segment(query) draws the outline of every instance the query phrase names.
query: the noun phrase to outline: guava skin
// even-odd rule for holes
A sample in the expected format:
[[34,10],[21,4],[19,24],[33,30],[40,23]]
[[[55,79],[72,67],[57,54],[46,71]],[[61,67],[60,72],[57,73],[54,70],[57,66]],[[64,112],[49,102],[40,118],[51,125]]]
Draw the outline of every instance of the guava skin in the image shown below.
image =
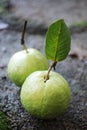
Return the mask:
[[55,118],[63,113],[67,108],[69,104],[70,98],[71,93],[69,85],[65,79],[59,74],[55,72],[51,71],[49,77],[49,78],[45,83],[44,80],[45,75],[46,77],[47,71],[37,71],[28,76],[23,85],[21,91],[20,96],[21,102],[26,111],[35,116],[38,118],[45,119],[50,119]]
[[27,51],[23,50],[14,54],[11,58],[8,64],[8,70],[7,68],[8,75],[12,82],[13,82],[18,86],[22,86],[23,83],[27,77],[28,76],[33,72],[39,70],[46,70],[48,67],[48,62],[46,58],[41,54],[42,53],[38,51],[38,50],[30,48],[29,50],[28,48],[28,53],[25,52]]

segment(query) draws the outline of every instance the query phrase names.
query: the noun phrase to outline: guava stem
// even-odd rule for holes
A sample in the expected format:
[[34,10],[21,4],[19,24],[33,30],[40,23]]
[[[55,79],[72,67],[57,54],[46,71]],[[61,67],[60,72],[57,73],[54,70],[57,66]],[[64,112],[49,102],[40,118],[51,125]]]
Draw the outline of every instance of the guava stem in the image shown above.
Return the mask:
[[45,83],[49,78],[50,71],[52,70],[53,67],[55,70],[56,63],[58,62],[54,61],[50,66],[48,69],[48,71],[44,81]]
[[27,25],[27,21],[25,21],[23,30],[21,38],[21,45],[23,45],[24,51],[25,49],[27,54],[28,52],[28,50],[26,45],[24,39],[25,34]]

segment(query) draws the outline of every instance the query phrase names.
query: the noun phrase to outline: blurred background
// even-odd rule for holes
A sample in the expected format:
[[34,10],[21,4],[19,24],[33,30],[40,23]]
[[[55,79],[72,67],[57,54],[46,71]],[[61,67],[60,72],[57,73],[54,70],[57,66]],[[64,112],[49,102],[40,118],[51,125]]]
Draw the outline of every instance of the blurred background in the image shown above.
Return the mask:
[[58,19],[63,18],[65,19],[68,25],[72,25],[70,24],[83,21],[86,21],[87,19],[87,1],[85,0],[54,0],[55,1],[51,0],[22,0],[16,1],[18,0],[0,0],[0,12],[1,16],[4,12],[5,15],[5,13],[9,14],[9,13],[15,17],[23,19],[27,19],[31,21],[33,20],[34,21],[39,24],[45,24],[47,26],[54,21]]
[[30,21],[33,20],[37,22],[42,23],[48,25],[54,21],[61,18],[64,18],[69,25],[73,23],[74,22],[86,21],[87,19],[87,1],[85,0],[54,0],[55,1],[51,0],[22,0],[16,1],[18,0],[0,0],[0,13],[4,13],[5,9],[9,12],[6,13],[10,13],[14,15],[14,17],[18,17],[22,19],[26,18],[30,20]]

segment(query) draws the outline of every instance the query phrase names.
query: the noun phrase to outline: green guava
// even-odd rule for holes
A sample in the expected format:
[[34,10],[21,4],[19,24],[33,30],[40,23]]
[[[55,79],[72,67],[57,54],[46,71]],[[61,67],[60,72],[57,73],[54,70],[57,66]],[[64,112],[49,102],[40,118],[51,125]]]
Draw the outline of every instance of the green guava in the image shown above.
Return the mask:
[[46,58],[44,58],[46,57],[42,55],[42,53],[35,49],[30,48],[29,50],[28,48],[28,52],[27,54],[25,50],[23,50],[18,52],[13,55],[10,60],[8,64],[8,68],[7,69],[8,75],[12,82],[13,82],[18,86],[22,86],[23,83],[27,77],[29,75],[33,72],[39,70],[46,70],[48,67],[48,62]]
[[50,119],[55,118],[63,113],[68,107],[70,99],[71,92],[70,89],[68,82],[59,74],[55,72],[51,71],[49,77],[49,79],[45,82],[44,82],[47,71],[37,71],[28,76],[23,85],[21,91],[20,95],[21,101],[22,104],[26,111],[35,116],[42,119]]

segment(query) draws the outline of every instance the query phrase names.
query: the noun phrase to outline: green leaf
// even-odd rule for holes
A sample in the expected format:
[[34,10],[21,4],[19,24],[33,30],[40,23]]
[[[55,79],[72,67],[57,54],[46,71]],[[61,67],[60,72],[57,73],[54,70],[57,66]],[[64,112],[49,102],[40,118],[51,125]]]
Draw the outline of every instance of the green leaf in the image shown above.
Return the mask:
[[60,61],[64,60],[67,56],[70,50],[71,39],[70,32],[68,28],[63,19],[61,19],[57,21],[49,26],[48,30],[46,34],[46,43],[45,50],[47,59],[54,61]]

